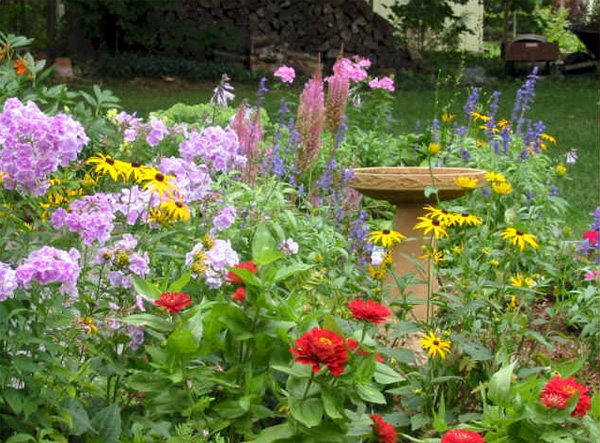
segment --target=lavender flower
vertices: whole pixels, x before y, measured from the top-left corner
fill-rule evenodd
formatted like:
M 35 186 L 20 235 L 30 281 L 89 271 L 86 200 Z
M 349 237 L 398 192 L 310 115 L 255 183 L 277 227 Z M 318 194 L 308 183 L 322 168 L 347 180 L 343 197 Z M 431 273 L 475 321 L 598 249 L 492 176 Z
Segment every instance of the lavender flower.
M 12 297 L 14 292 L 18 287 L 18 283 L 16 275 L 16 271 L 13 270 L 10 265 L 0 262 L 0 302 Z
M 471 113 L 475 111 L 477 108 L 477 102 L 479 98 L 479 96 L 480 88 L 476 87 L 472 89 L 467 101 L 463 109 L 469 118 L 471 117 Z
M 214 245 L 206 252 L 207 263 L 214 271 L 225 271 L 227 267 L 232 267 L 239 263 L 239 258 L 236 252 L 232 248 L 229 240 L 215 240 Z
M 149 123 L 149 129 L 148 133 L 146 137 L 146 142 L 151 146 L 156 146 L 163 140 L 165 136 L 169 134 L 169 131 L 165 124 L 159 119 L 153 116 L 152 116 Z
M 28 257 L 16 268 L 16 276 L 19 282 L 19 285 L 26 289 L 30 289 L 31 281 L 36 281 L 43 285 L 55 283 L 61 283 L 60 292 L 75 297 L 78 293 L 76 283 L 81 270 L 78 262 L 80 255 L 78 251 L 73 248 L 69 251 L 60 250 L 49 246 L 42 246 L 44 247 L 30 253 Z
M 522 129 L 524 116 L 525 112 L 529 109 L 531 104 L 534 100 L 535 94 L 535 87 L 537 79 L 539 79 L 538 72 L 538 68 L 535 66 L 532 72 L 527 78 L 525 83 L 517 92 L 513 112 L 511 116 L 511 123 L 517 121 L 517 127 L 516 131 L 519 135 Z
M 266 87 L 267 77 L 262 77 L 259 83 L 259 88 L 257 92 L 257 106 L 260 110 L 260 106 L 261 107 L 263 102 L 264 96 L 270 90 Z
M 48 175 L 57 170 L 59 166 L 66 166 L 77 158 L 78 154 L 89 141 L 81 124 L 65 114 L 60 114 L 51 117 L 42 113 L 35 103 L 30 101 L 25 105 L 16 98 L 8 98 L 4 104 L 3 111 L 0 115 L 0 171 L 9 176 L 4 182 L 4 186 L 8 189 L 17 189 L 23 192 L 29 192 L 36 196 L 43 195 L 49 187 Z

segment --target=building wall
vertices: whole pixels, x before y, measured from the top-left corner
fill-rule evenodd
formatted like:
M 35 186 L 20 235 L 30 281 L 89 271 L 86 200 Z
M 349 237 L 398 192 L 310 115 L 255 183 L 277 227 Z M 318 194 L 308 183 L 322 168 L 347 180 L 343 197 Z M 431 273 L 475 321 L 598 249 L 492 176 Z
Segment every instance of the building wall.
M 460 49 L 475 52 L 483 52 L 483 19 L 484 13 L 483 0 L 471 0 L 465 5 L 455 5 L 455 11 L 457 15 L 465 15 L 465 21 L 468 28 L 472 30 L 475 34 L 463 34 L 461 37 Z M 367 0 L 372 6 L 375 12 L 388 20 L 389 10 L 384 6 L 389 6 L 395 3 L 396 0 Z M 406 0 L 398 0 L 401 3 L 406 3 Z

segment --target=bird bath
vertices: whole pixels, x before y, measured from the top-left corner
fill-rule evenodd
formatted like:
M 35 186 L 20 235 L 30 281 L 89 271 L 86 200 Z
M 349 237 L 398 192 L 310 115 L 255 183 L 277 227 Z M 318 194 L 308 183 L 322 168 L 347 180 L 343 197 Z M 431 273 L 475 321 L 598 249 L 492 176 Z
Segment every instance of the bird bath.
M 418 223 L 418 217 L 424 216 L 427 212 L 422 208 L 427 204 L 435 205 L 437 201 L 435 195 L 425 196 L 425 188 L 435 186 L 440 201 L 451 200 L 466 194 L 471 190 L 459 187 L 454 180 L 459 177 L 478 178 L 477 187 L 485 186 L 485 171 L 477 169 L 465 168 L 390 167 L 354 168 L 355 177 L 349 186 L 366 196 L 390 202 L 396 206 L 392 229 L 401 233 L 410 238 L 393 247 L 393 271 L 398 275 L 409 273 L 419 274 L 423 268 L 426 275 L 430 276 L 429 285 L 425 283 L 414 285 L 406 290 L 412 293 L 412 299 L 428 300 L 428 285 L 434 293 L 437 289 L 437 280 L 429 270 L 430 262 L 417 258 L 423 254 L 423 246 L 430 243 L 423 237 L 422 231 L 413 230 L 414 225 Z M 427 304 L 414 306 L 413 311 L 417 319 L 424 321 L 427 319 Z M 386 284 L 394 284 L 392 276 L 387 275 Z M 413 260 L 422 263 L 422 268 L 415 264 Z M 399 292 L 396 288 L 392 296 L 398 296 Z

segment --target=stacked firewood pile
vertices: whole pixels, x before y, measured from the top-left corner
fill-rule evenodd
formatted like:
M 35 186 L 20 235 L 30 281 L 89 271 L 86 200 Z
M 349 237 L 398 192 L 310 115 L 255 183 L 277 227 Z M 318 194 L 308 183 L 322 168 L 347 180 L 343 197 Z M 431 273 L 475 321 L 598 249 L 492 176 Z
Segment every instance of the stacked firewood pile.
M 182 0 L 185 14 L 205 23 L 209 22 L 220 26 L 227 23 L 250 37 L 248 44 L 235 49 L 216 49 L 215 56 L 218 61 L 244 63 L 252 69 L 272 71 L 282 64 L 288 64 L 306 73 L 311 73 L 321 60 L 325 64 L 333 63 L 342 48 L 347 55 L 358 54 L 368 57 L 381 69 L 393 70 L 418 68 L 414 54 L 398 44 L 393 35 L 393 28 L 385 19 L 373 12 L 366 0 Z

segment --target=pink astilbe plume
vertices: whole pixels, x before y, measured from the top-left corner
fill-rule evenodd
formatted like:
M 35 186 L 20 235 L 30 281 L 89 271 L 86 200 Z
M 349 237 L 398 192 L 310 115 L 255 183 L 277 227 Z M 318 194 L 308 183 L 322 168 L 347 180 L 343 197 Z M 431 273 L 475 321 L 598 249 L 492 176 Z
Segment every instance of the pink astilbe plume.
M 262 139 L 263 131 L 260 121 L 260 111 L 250 109 L 243 101 L 239 109 L 234 118 L 232 126 L 238 137 L 242 154 L 248 159 L 244 169 L 244 174 L 242 180 L 254 186 L 260 166 L 261 150 L 259 143 Z
M 328 87 L 325 112 L 327 129 L 333 133 L 337 133 L 343 117 L 346 111 L 347 102 L 350 88 L 350 80 L 344 65 L 344 59 L 340 57 L 333 66 L 333 75 L 327 78 Z
M 320 70 L 315 72 L 306 84 L 300 97 L 297 118 L 296 129 L 300 135 L 300 148 L 298 154 L 298 163 L 297 167 L 300 174 L 309 169 L 315 162 L 321 150 L 321 135 L 323 131 L 325 116 L 323 82 Z

